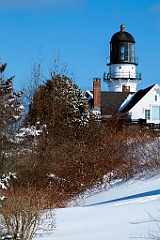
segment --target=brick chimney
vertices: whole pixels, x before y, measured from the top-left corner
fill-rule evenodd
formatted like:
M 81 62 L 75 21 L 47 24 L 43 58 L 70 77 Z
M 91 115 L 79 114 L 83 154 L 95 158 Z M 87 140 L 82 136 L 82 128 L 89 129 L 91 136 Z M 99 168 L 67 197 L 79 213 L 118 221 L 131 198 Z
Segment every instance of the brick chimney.
M 93 92 L 94 106 L 94 110 L 97 111 L 98 115 L 99 114 L 102 112 L 100 111 L 101 107 L 101 82 L 99 78 L 94 78 L 93 85 Z

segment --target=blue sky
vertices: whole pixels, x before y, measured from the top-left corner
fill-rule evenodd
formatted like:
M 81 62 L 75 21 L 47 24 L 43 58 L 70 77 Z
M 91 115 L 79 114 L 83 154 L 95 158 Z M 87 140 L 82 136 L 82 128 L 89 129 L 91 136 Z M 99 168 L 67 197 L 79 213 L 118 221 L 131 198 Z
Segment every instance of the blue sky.
M 0 0 L 0 21 L 1 25 L 0 44 L 0 57 L 3 63 L 7 61 L 8 65 L 5 74 L 6 79 L 15 74 L 15 89 L 21 89 L 26 83 L 31 71 L 31 63 L 43 59 L 43 68 L 46 78 L 49 78 L 49 70 L 53 63 L 55 53 L 60 52 L 61 59 L 68 64 L 68 72 L 74 72 L 74 79 L 78 86 L 84 91 L 88 89 L 92 89 L 93 78 L 97 77 L 102 79 L 102 90 L 108 90 L 107 84 L 103 82 L 103 73 L 108 71 L 106 64 L 106 59 L 109 55 L 109 43 L 113 34 L 118 31 L 122 23 L 126 26 L 125 30 L 132 34 L 136 41 L 136 55 L 139 59 L 138 72 L 142 73 L 142 82 L 138 85 L 138 89 L 144 88 L 155 83 L 160 83 L 160 0 Z

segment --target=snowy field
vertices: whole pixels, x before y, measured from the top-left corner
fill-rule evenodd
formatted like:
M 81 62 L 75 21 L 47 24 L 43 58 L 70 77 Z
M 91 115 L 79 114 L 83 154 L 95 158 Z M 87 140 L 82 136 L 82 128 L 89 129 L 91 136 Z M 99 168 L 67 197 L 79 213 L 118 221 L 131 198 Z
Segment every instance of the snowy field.
M 158 233 L 158 229 L 157 222 L 152 220 L 160 219 L 160 177 L 153 177 L 149 179 L 133 180 L 126 182 L 118 182 L 111 187 L 110 189 L 81 200 L 80 206 L 64 208 L 65 209 L 57 209 L 56 214 L 56 228 L 55 232 L 45 236 L 43 232 L 39 232 L 34 239 L 45 240 L 117 240 L 140 239 L 148 238 L 149 234 L 154 234 Z

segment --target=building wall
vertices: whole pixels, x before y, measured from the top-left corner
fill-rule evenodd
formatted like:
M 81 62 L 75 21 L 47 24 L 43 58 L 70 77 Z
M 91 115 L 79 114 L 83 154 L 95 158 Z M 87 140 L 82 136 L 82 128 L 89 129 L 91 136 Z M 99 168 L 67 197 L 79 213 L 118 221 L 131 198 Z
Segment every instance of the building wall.
M 118 63 L 120 64 L 112 64 L 110 67 L 111 74 L 111 78 L 127 78 L 125 79 L 132 78 L 136 78 L 136 68 L 134 64 L 130 64 L 124 63 L 126 64 L 122 64 Z
M 123 92 L 123 86 L 128 87 L 129 87 L 129 92 L 136 92 L 136 88 L 138 81 L 138 80 L 123 79 L 120 79 L 116 80 L 111 80 L 106 83 L 108 83 L 108 87 L 110 92 Z
M 140 118 L 148 120 L 147 121 L 147 123 L 152 123 L 159 124 L 160 122 L 160 86 L 157 84 L 138 102 L 129 112 L 130 115 L 132 120 L 136 119 L 140 119 Z

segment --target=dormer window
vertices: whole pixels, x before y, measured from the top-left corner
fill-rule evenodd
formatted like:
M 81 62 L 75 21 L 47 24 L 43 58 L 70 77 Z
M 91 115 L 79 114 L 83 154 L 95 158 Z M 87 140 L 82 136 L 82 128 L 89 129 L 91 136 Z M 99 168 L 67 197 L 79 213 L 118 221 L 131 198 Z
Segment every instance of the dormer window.
M 155 101 L 157 101 L 157 95 L 155 95 Z

